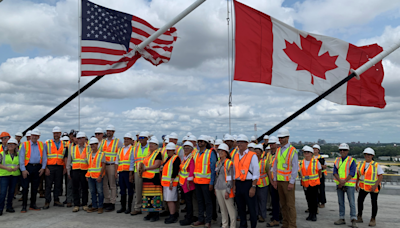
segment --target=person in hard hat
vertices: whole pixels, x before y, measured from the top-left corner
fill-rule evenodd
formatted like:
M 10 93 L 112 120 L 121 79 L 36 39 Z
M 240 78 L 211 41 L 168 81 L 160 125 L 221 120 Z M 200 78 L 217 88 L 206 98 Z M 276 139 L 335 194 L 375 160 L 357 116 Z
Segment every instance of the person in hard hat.
M 274 180 L 271 182 L 275 189 L 278 189 L 279 197 L 282 210 L 281 210 L 283 218 L 282 223 L 284 227 L 292 228 L 296 226 L 296 216 L 297 218 L 295 203 L 295 183 L 299 167 L 298 160 L 298 154 L 296 149 L 289 143 L 289 139 L 290 135 L 289 130 L 285 128 L 278 129 L 278 137 L 282 147 L 277 150 L 276 154 L 276 158 L 274 163 L 273 170 Z
M 226 134 L 223 139 L 224 143 L 228 145 L 229 149 L 230 156 L 232 161 L 233 161 L 233 159 L 237 151 L 237 147 L 234 146 L 235 139 L 234 138 L 234 137 L 228 134 Z
M 31 131 L 31 140 L 24 142 L 19 153 L 19 159 L 20 169 L 22 173 L 23 201 L 21 213 L 27 213 L 27 202 L 28 198 L 29 184 L 31 184 L 31 192 L 30 205 L 29 209 L 38 211 L 40 208 L 36 206 L 36 198 L 39 185 L 40 178 L 44 173 L 46 168 L 47 160 L 47 154 L 43 152 L 44 148 L 44 142 L 38 141 L 40 137 L 40 132 L 37 128 Z
M 324 208 L 325 206 L 326 201 L 325 184 L 325 180 L 327 176 L 327 168 L 325 160 L 320 154 L 321 149 L 319 145 L 318 144 L 314 144 L 316 145 L 313 145 L 314 158 L 318 160 L 322 168 L 321 173 L 322 171 L 321 179 L 320 177 L 320 182 L 318 194 L 318 198 L 319 208 Z
M 179 182 L 182 190 L 186 205 L 186 212 L 185 219 L 179 221 L 181 226 L 186 226 L 191 224 L 193 219 L 193 200 L 192 200 L 194 189 L 195 191 L 195 186 L 193 181 L 195 165 L 193 158 L 193 153 L 194 147 L 193 143 L 189 141 L 190 135 L 187 141 L 183 144 L 184 154 L 184 160 L 181 162 L 179 176 Z
M 256 146 L 258 143 L 258 141 L 256 137 L 255 136 L 251 136 L 250 142 L 255 144 Z
M 131 171 L 130 180 L 131 182 L 135 181 L 135 190 L 136 198 L 135 202 L 134 209 L 131 213 L 132 216 L 140 214 L 142 214 L 141 207 L 142 209 L 142 192 L 143 180 L 139 173 L 139 164 L 142 163 L 145 158 L 149 155 L 151 151 L 150 150 L 148 141 L 149 137 L 149 132 L 145 131 L 139 133 L 138 139 L 140 143 L 138 143 L 136 147 L 134 149 L 134 164 L 130 164 L 134 166 L 134 172 Z
M 214 145 L 215 145 L 214 150 L 216 151 L 218 151 L 219 145 L 220 145 L 224 142 L 223 141 L 222 139 L 216 139 Z M 217 152 L 217 160 L 219 160 L 219 153 Z
M 163 146 L 160 151 L 161 155 L 163 159 L 163 162 L 165 162 L 168 156 L 167 157 L 166 145 L 170 142 L 169 140 L 169 136 L 168 134 L 165 138 Z
M 28 130 L 26 134 L 26 141 L 29 141 L 31 137 L 31 132 L 33 131 L 29 130 Z
M 339 214 L 340 218 L 333 224 L 338 225 L 346 224 L 345 219 L 345 203 L 344 196 L 346 192 L 347 194 L 350 206 L 350 215 L 352 227 L 357 227 L 357 223 L 355 199 L 355 187 L 357 178 L 356 167 L 356 159 L 348 155 L 350 149 L 348 144 L 343 143 L 339 145 L 339 149 L 341 156 L 336 158 L 333 171 L 334 180 L 337 186 L 337 191 L 339 206 Z
M 264 142 L 262 144 L 264 148 L 264 152 L 265 151 L 267 146 L 268 146 L 269 139 L 269 135 L 264 135 L 263 138 Z
M 100 149 L 105 154 L 106 158 L 106 174 L 104 178 L 103 184 L 104 188 L 103 190 L 104 194 L 104 211 L 109 212 L 115 210 L 115 206 L 117 194 L 116 177 L 117 170 L 115 166 L 115 162 L 119 148 L 123 147 L 122 141 L 114 137 L 115 129 L 114 125 L 108 125 L 106 129 L 107 137 L 103 142 Z M 111 193 L 109 192 L 111 188 Z
M 67 164 L 67 171 L 69 180 L 72 180 L 73 194 L 74 207 L 72 211 L 77 213 L 82 205 L 83 210 L 86 211 L 88 210 L 87 202 L 88 204 L 88 183 L 85 177 L 88 169 L 89 164 L 88 163 L 87 156 L 90 152 L 90 147 L 85 145 L 86 138 L 86 134 L 83 132 L 78 132 L 76 136 L 78 144 L 74 146 L 70 145 L 69 150 Z
M 211 222 L 213 214 L 213 205 L 212 201 L 211 192 L 214 188 L 215 174 L 215 165 L 217 161 L 217 157 L 215 153 L 211 149 L 210 145 L 208 143 L 208 137 L 204 135 L 200 135 L 198 139 L 198 143 L 199 149 L 194 155 L 195 168 L 194 175 L 194 180 L 195 186 L 198 205 L 198 221 L 195 222 L 190 226 L 195 227 L 211 227 Z
M 102 151 L 102 148 L 101 148 L 104 143 L 103 136 L 104 134 L 102 128 L 96 128 L 95 131 L 95 136 L 98 140 L 99 143 L 98 144 L 99 150 Z
M 363 221 L 362 217 L 364 204 L 364 200 L 369 193 L 371 197 L 372 211 L 371 219 L 369 225 L 370 226 L 376 226 L 376 216 L 378 211 L 378 207 L 377 202 L 379 192 L 381 188 L 381 184 L 383 177 L 384 172 L 380 165 L 376 162 L 372 160 L 375 155 L 375 151 L 371 148 L 366 148 L 363 152 L 365 161 L 360 163 L 357 170 L 357 174 L 356 190 L 359 191 L 358 200 L 358 208 L 357 223 L 362 223 Z
M 162 156 L 159 149 L 159 140 L 154 136 L 148 140 L 149 148 L 149 154 L 138 166 L 138 172 L 143 181 L 142 194 L 142 205 L 141 212 L 149 212 L 144 218 L 145 221 L 153 222 L 158 221 L 160 216 L 159 213 L 162 209 L 163 201 L 163 190 L 160 179 L 160 167 L 162 163 Z
M 307 202 L 309 210 L 309 216 L 305 219 L 312 221 L 317 221 L 318 197 L 318 193 L 320 182 L 320 178 L 322 171 L 322 167 L 318 159 L 313 157 L 314 150 L 309 146 L 304 146 L 302 150 L 303 150 L 303 154 L 305 158 L 299 163 L 300 168 L 301 184 L 305 192 Z
M 22 145 L 21 138 L 22 140 L 23 136 L 22 132 L 17 132 L 15 135 L 15 139 L 17 140 L 18 144 L 17 148 L 19 149 L 17 150 L 20 150 Z M 21 182 L 19 177 L 15 190 L 15 192 L 14 196 L 21 194 L 20 189 Z M 22 202 L 22 197 L 20 199 Z
M 86 210 L 88 213 L 97 212 L 101 215 L 103 212 L 104 201 L 103 184 L 103 180 L 105 175 L 106 165 L 106 161 L 105 154 L 101 152 L 98 148 L 99 141 L 96 137 L 92 137 L 89 142 L 90 148 L 90 152 L 87 153 L 88 170 L 85 176 L 88 182 L 92 200 L 92 207 Z
M 178 176 L 180 168 L 181 161 L 176 153 L 176 144 L 169 142 L 166 147 L 168 157 L 167 159 L 160 168 L 162 173 L 161 180 L 161 184 L 163 187 L 163 198 L 167 203 L 169 209 L 169 213 L 170 213 L 169 217 L 165 219 L 164 223 L 169 224 L 177 222 L 179 217 L 179 214 L 176 207 L 176 203 L 178 200 L 178 191 L 177 187 L 179 182 L 179 176 Z
M 193 145 L 193 151 L 192 149 L 193 156 L 198 150 L 197 141 L 197 137 L 193 135 L 191 135 L 188 137 L 188 141 L 190 141 Z
M 234 170 L 232 161 L 230 159 L 229 148 L 227 144 L 221 143 L 218 148 L 218 151 L 220 159 L 216 165 L 216 172 L 215 191 L 221 211 L 222 221 L 222 227 L 227 228 L 229 225 L 229 217 L 230 219 L 230 228 L 236 228 L 236 217 L 237 215 L 234 204 L 234 183 L 235 185 L 234 176 Z
M 254 149 L 256 145 L 255 143 L 251 142 L 248 144 L 248 150 L 254 152 L 255 152 Z
M 131 171 L 134 171 L 134 167 L 129 165 L 133 159 L 134 161 L 134 156 L 133 152 L 134 148 L 131 144 L 132 142 L 132 136 L 129 132 L 124 135 L 124 147 L 120 148 L 115 162 L 115 168 L 119 174 L 115 173 L 115 178 L 119 178 L 119 182 L 121 198 L 121 208 L 116 213 L 122 213 L 129 214 L 132 210 L 132 205 L 134 194 L 133 183 L 129 181 L 129 176 Z M 127 203 L 127 194 L 128 196 L 128 205 Z
M 18 148 L 20 148 L 21 142 L 22 137 L 23 139 L 23 134 L 21 132 L 17 132 L 15 135 L 15 139 L 17 140 L 18 144 Z
M 271 222 L 267 223 L 267 227 L 272 227 L 279 226 L 280 224 L 280 212 L 279 195 L 278 190 L 271 185 L 270 183 L 269 192 L 271 196 L 272 215 Z M 271 153 L 271 158 L 269 161 L 270 168 L 270 173 L 271 179 L 269 180 L 273 180 L 274 178 L 272 170 L 275 163 L 276 157 L 276 153 L 278 146 L 277 147 L 277 142 L 279 142 L 278 138 L 274 136 L 271 136 L 268 142 L 271 150 L 270 155 Z
M 182 161 L 184 157 L 184 151 L 182 147 L 177 144 L 178 142 L 178 136 L 175 132 L 171 132 L 173 133 L 169 134 L 169 142 L 171 142 L 175 144 L 176 146 L 176 156 L 177 154 Z
M 67 173 L 66 172 L 64 159 L 66 158 L 65 148 L 63 144 L 60 139 L 62 133 L 60 128 L 56 126 L 52 131 L 54 140 L 50 140 L 45 143 L 44 151 L 47 155 L 47 164 L 45 174 L 46 178 L 45 195 L 45 204 L 43 209 L 49 209 L 51 200 L 51 194 L 54 183 L 54 190 L 53 194 L 54 202 L 54 206 L 64 207 L 59 198 L 62 194 L 63 174 Z
M 62 203 L 67 205 L 67 207 L 72 207 L 73 197 L 73 193 L 72 180 L 69 180 L 67 171 L 64 174 L 64 184 L 66 192 L 66 198 L 64 202 Z M 70 144 L 70 140 L 67 132 L 64 132 L 62 137 L 61 138 L 62 144 L 63 142 L 65 153 L 64 151 L 65 159 L 64 157 L 65 171 L 66 169 L 69 151 Z
M 7 149 L 0 152 L 0 215 L 2 215 L 5 204 L 6 195 L 7 198 L 6 212 L 14 213 L 15 211 L 12 204 L 13 199 L 16 186 L 21 174 L 19 167 L 18 145 L 18 141 L 13 138 L 7 139 Z
M 266 155 L 268 156 L 262 157 L 263 151 L 263 145 L 261 144 L 257 144 L 254 148 L 254 152 L 256 153 L 258 160 L 259 168 L 260 172 L 260 176 L 257 182 L 257 187 L 256 191 L 257 195 L 257 204 L 258 222 L 263 223 L 267 217 L 267 213 L 266 209 L 268 192 L 269 186 L 270 175 L 269 164 L 269 154 Z
M 0 134 L 0 138 L 2 141 L 2 146 L 0 146 L 0 152 L 8 150 L 7 149 L 7 143 L 8 141 L 11 137 L 9 133 L 7 132 L 3 132 Z

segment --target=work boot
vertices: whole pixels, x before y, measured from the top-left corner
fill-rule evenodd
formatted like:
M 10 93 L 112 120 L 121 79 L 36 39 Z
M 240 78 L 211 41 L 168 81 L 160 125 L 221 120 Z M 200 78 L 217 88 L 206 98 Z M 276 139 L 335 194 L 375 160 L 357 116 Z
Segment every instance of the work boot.
M 345 220 L 344 219 L 340 219 L 335 222 L 333 223 L 336 225 L 342 225 L 346 224 Z
M 145 221 L 150 221 L 151 217 L 152 219 L 152 215 L 153 214 L 149 213 L 142 219 Z
M 275 227 L 280 225 L 280 223 L 278 221 L 274 220 L 269 223 L 267 223 L 267 227 Z
M 88 208 L 87 213 L 90 213 L 98 211 L 98 208 L 93 208 L 93 207 L 89 209 Z
M 125 195 L 121 195 L 121 209 L 117 210 L 117 213 L 121 213 L 126 211 L 126 193 Z
M 325 204 L 321 204 L 320 203 L 319 208 L 325 208 Z
M 353 228 L 357 228 L 358 226 L 357 227 L 357 222 L 356 221 L 358 220 L 354 219 L 351 221 L 352 223 L 351 227 Z
M 21 210 L 21 213 L 26 213 L 27 211 L 27 207 L 25 206 L 23 206 Z
M 142 212 L 140 211 L 135 211 L 137 210 L 133 211 L 130 213 L 132 216 L 140 214 L 142 214 Z
M 265 220 L 262 216 L 259 215 L 258 218 L 258 222 L 262 223 L 266 221 Z
M 376 222 L 375 218 L 371 218 L 369 225 L 369 226 L 373 227 L 376 226 Z
M 115 204 L 111 204 L 109 207 L 105 208 L 105 210 L 106 212 L 110 212 L 115 210 Z
M 313 213 L 310 220 L 314 222 L 317 221 L 317 217 L 315 213 Z
M 40 211 L 41 209 L 35 205 L 31 205 L 29 209 L 30 210 Z
M 187 220 L 186 217 L 184 220 L 180 220 L 179 222 L 181 226 L 186 226 L 191 225 L 192 221 L 191 220 Z
M 150 221 L 151 222 L 155 222 L 159 220 L 159 213 L 154 214 L 151 218 Z
M 103 212 L 103 208 L 98 208 L 98 214 L 102 214 Z
M 49 203 L 47 201 L 43 207 L 43 209 L 46 209 L 44 210 L 49 209 Z
M 123 213 L 128 214 L 131 212 L 132 208 L 133 195 L 129 195 L 131 196 L 128 196 L 128 209 Z
M 312 217 L 312 213 L 309 213 L 308 218 L 307 216 L 306 220 L 310 221 Z
M 356 223 L 363 223 L 363 220 L 361 215 L 357 215 L 357 218 Z
M 64 206 L 61 202 L 57 201 L 55 201 L 53 205 L 54 206 L 60 207 L 64 207 Z
M 14 208 L 10 207 L 11 208 L 7 208 L 6 211 L 6 212 L 13 213 L 15 212 Z

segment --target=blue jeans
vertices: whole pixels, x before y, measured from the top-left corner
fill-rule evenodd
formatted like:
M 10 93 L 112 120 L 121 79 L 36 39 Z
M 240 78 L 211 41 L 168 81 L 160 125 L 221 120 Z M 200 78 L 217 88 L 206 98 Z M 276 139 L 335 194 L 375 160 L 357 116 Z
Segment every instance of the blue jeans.
M 355 198 L 355 187 L 350 187 L 346 186 L 347 188 L 347 195 L 350 206 L 350 216 L 351 220 L 354 219 L 358 220 L 357 219 L 356 213 Z M 339 211 L 340 219 L 345 219 L 345 201 L 344 197 L 345 191 L 344 193 L 341 189 L 337 189 L 337 192 L 339 204 Z
M 3 176 L 1 177 L 0 178 L 0 211 L 3 211 L 5 204 L 5 200 L 7 194 L 7 209 L 13 208 L 12 207 L 12 203 L 14 195 L 16 185 L 20 176 Z M 7 193 L 8 191 L 8 195 Z
M 103 177 L 100 183 L 96 181 L 98 180 L 90 177 L 89 176 L 88 180 L 90 191 L 92 199 L 92 207 L 95 208 L 103 208 L 104 197 L 103 188 Z

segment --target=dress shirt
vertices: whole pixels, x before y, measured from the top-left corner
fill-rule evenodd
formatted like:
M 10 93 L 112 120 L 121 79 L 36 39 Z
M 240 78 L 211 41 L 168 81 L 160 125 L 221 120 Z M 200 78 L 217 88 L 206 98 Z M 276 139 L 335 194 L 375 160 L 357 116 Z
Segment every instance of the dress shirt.
M 247 173 L 246 180 L 251 180 L 253 181 L 259 179 L 260 175 L 259 165 L 257 156 L 255 155 L 252 156 L 249 168 L 249 170 Z M 249 150 L 247 149 L 243 152 L 242 156 L 238 150 L 237 153 L 239 156 L 239 163 L 244 156 L 248 154 Z M 239 170 L 234 170 L 234 172 L 242 172 Z M 240 180 L 240 178 L 235 179 L 238 180 Z
M 29 141 L 31 146 L 31 153 L 29 163 L 31 163 L 35 164 L 40 163 L 40 154 L 39 147 L 38 143 L 34 143 L 31 141 Z M 25 165 L 25 155 L 26 151 L 25 144 L 23 144 L 19 153 L 19 157 L 20 169 L 21 171 L 25 171 L 26 170 Z M 46 168 L 47 160 L 47 154 L 43 148 L 42 157 L 42 169 L 44 169 Z M 45 144 L 43 144 L 44 148 L 46 148 Z
M 296 180 L 298 170 L 299 170 L 298 158 L 298 154 L 296 153 L 293 154 L 292 163 L 292 168 L 291 177 L 289 181 L 290 184 L 294 184 Z M 277 169 L 278 157 L 275 161 L 273 168 L 274 180 L 275 181 L 277 181 Z M 283 152 L 290 147 L 290 143 L 287 143 L 287 144 L 282 147 L 281 146 L 280 154 L 275 155 L 277 156 L 282 156 Z

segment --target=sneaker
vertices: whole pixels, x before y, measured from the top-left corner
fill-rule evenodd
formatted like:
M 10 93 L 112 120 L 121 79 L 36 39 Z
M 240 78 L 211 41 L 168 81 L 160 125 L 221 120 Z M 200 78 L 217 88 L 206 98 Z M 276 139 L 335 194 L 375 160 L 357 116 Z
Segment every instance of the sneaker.
M 79 211 L 79 207 L 77 206 L 75 206 L 72 211 L 73 212 L 78 212 Z
M 376 222 L 375 218 L 371 218 L 369 225 L 369 226 L 374 227 L 376 226 Z
M 356 223 L 363 223 L 363 221 L 362 216 L 358 215 L 357 214 L 357 218 Z
M 102 214 L 103 212 L 103 208 L 98 208 L 98 214 Z
M 267 223 L 267 227 L 275 227 L 280 225 L 280 223 L 278 221 L 274 220 L 269 223 Z
M 357 228 L 358 227 L 356 221 L 358 220 L 354 219 L 351 221 L 352 223 L 351 227 L 353 228 Z
M 335 222 L 333 223 L 336 225 L 342 225 L 346 224 L 345 220 L 344 219 L 340 219 Z
M 193 223 L 192 222 L 191 227 L 204 227 L 205 223 L 203 222 L 197 221 Z
M 90 208 L 87 206 L 83 206 L 83 210 L 86 211 Z
M 90 213 L 98 211 L 98 208 L 91 208 L 85 211 L 88 213 Z

